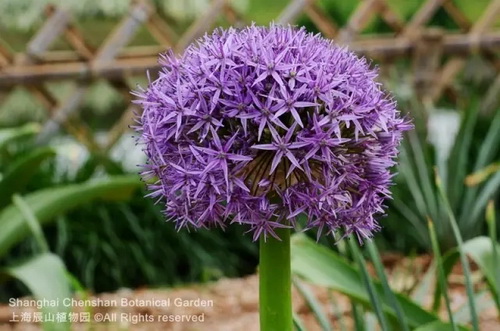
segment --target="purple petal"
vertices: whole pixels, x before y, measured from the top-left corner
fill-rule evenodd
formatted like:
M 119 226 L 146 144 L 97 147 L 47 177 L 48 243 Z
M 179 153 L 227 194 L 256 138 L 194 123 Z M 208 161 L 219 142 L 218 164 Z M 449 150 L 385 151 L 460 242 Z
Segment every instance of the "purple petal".
M 277 150 L 277 147 L 273 144 L 260 144 L 258 145 L 254 145 L 249 148 L 255 149 L 264 150 Z

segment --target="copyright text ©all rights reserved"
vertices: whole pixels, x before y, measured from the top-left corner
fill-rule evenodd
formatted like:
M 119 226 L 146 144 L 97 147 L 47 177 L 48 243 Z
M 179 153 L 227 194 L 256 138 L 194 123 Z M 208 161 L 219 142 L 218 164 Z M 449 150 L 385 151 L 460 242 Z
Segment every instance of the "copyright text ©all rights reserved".
M 120 313 L 112 312 L 110 313 L 98 313 L 94 314 L 93 318 L 95 322 L 117 322 L 134 324 L 143 323 L 149 323 L 156 322 L 163 323 L 186 322 L 203 323 L 205 319 L 205 313 L 197 314 L 162 314 L 158 315 L 146 314 Z

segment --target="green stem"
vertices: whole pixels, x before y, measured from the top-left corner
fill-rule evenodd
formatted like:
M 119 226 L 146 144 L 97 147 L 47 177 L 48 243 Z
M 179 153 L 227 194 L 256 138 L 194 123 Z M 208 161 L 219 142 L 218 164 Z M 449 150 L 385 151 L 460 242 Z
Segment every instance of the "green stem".
M 293 331 L 293 325 L 291 291 L 290 241 L 290 229 L 277 229 L 276 232 L 281 241 L 270 236 L 264 242 L 264 238 L 260 239 L 259 287 L 260 327 L 260 331 Z

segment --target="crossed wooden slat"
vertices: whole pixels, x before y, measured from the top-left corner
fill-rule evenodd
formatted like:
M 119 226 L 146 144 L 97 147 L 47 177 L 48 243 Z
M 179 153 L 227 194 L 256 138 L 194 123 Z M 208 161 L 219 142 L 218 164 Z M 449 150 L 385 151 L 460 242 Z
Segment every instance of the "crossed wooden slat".
M 470 26 L 469 34 L 471 41 L 471 49 L 476 52 L 478 51 L 477 43 L 481 35 L 494 25 L 500 14 L 500 0 L 493 0 L 486 9 L 483 14 L 477 22 Z M 436 101 L 442 93 L 446 87 L 450 85 L 455 77 L 462 71 L 466 63 L 466 59 L 463 57 L 452 57 L 444 66 L 441 71 L 440 78 L 436 85 L 436 88 L 431 96 L 433 101 Z M 491 61 L 498 71 L 500 67 L 500 63 L 496 56 L 490 52 L 486 52 L 485 57 Z
M 289 23 L 293 21 L 303 13 L 308 16 L 311 20 L 324 35 L 341 43 L 354 45 L 362 31 L 373 18 L 379 16 L 394 32 L 394 43 L 406 48 L 408 39 L 413 41 L 415 84 L 419 95 L 429 103 L 435 102 L 451 84 L 455 78 L 464 68 L 466 61 L 463 55 L 454 56 L 440 69 L 440 59 L 443 54 L 443 48 L 444 36 L 438 37 L 439 33 L 435 30 L 428 33 L 422 31 L 440 8 L 444 9 L 461 30 L 468 33 L 469 44 L 473 51 L 478 51 L 481 37 L 492 27 L 500 15 L 500 0 L 492 0 L 480 18 L 473 25 L 451 0 L 426 0 L 406 25 L 391 7 L 386 0 L 367 0 L 361 1 L 350 17 L 346 25 L 339 29 L 336 23 L 326 15 L 313 0 L 293 0 L 283 12 L 279 19 L 280 23 Z M 498 72 L 500 68 L 499 61 L 493 52 L 487 50 L 484 55 L 492 62 Z M 491 99 L 500 89 L 500 75 L 490 92 Z M 388 48 L 379 46 L 379 50 Z M 374 44 L 379 40 L 374 39 Z
M 126 78 L 132 74 L 158 69 L 157 54 L 171 47 L 179 53 L 223 17 L 231 25 L 240 26 L 248 22 L 231 6 L 231 0 L 213 0 L 209 8 L 179 36 L 169 24 L 155 12 L 155 8 L 149 0 L 137 0 L 132 2 L 129 11 L 97 49 L 87 43 L 82 32 L 73 25 L 70 13 L 60 8 L 51 7 L 47 10 L 48 18 L 45 23 L 29 42 L 24 53 L 16 56 L 0 43 L 0 103 L 15 84 L 22 84 L 49 110 L 50 120 L 46 123 L 40 139 L 48 138 L 62 126 L 93 151 L 106 152 L 115 144 L 131 122 L 133 113 L 139 111 L 134 105 L 128 107 L 110 130 L 104 144 L 97 143 L 90 129 L 83 123 L 73 123 L 69 119 L 77 114 L 91 83 L 97 78 L 105 78 L 131 105 L 129 92 L 132 88 Z M 465 64 L 464 53 L 479 52 L 500 71 L 500 62 L 493 50 L 500 45 L 500 31 L 488 32 L 500 15 L 500 0 L 492 0 L 480 19 L 473 24 L 467 18 L 454 4 L 452 0 L 426 0 L 407 23 L 402 19 L 386 0 L 364 0 L 360 2 L 345 25 L 341 26 L 326 14 L 316 0 L 291 0 L 276 20 L 279 24 L 293 23 L 302 15 L 306 15 L 326 37 L 335 39 L 339 43 L 348 44 L 351 49 L 365 55 L 388 61 L 395 57 L 413 55 L 414 61 L 415 83 L 420 94 L 432 103 L 446 91 L 455 77 L 462 71 Z M 426 25 L 440 8 L 444 9 L 465 34 L 455 35 L 428 29 Z M 75 90 L 60 102 L 42 85 L 46 80 L 72 79 L 78 82 Z M 381 19 L 393 30 L 392 37 L 368 39 L 362 37 L 362 32 L 375 16 Z M 146 27 L 159 45 L 126 47 L 141 26 Z M 62 35 L 71 47 L 72 51 L 49 51 L 53 42 Z M 458 54 L 453 56 L 440 68 L 442 55 Z M 492 87 L 500 90 L 500 76 Z
M 451 0 L 433 0 L 427 2 L 414 17 L 403 33 L 407 35 L 412 35 L 427 23 L 441 6 L 445 9 L 460 27 L 467 32 L 470 39 L 470 46 L 472 50 L 478 51 L 478 47 L 480 36 L 493 26 L 500 14 L 500 0 L 495 0 L 491 1 L 481 17 L 472 25 L 463 13 L 455 6 Z M 436 80 L 432 87 L 428 89 L 430 102 L 435 102 L 450 85 L 454 79 L 463 69 L 466 63 L 466 59 L 462 56 L 454 56 L 447 61 L 440 71 L 435 67 L 429 68 L 429 71 L 436 72 L 432 81 Z M 485 51 L 486 58 L 494 62 L 498 62 L 490 51 Z M 498 64 L 495 65 L 498 72 Z M 430 80 L 428 83 L 432 84 Z
M 134 105 L 130 103 L 130 92 L 132 88 L 128 83 L 125 75 L 120 74 L 108 77 L 108 83 L 120 92 L 130 106 L 125 110 L 115 124 L 109 131 L 104 144 L 98 144 L 91 131 L 84 123 L 71 123 L 70 118 L 76 115 L 83 101 L 94 76 L 98 77 L 100 72 L 109 72 L 116 60 L 141 26 L 145 25 L 152 35 L 161 46 L 153 49 L 155 53 L 174 46 L 176 50 L 180 51 L 196 38 L 205 32 L 205 24 L 213 24 L 218 17 L 219 12 L 224 11 L 230 23 L 237 24 L 242 19 L 226 0 L 215 0 L 209 10 L 199 21 L 195 22 L 180 39 L 163 19 L 155 13 L 155 9 L 148 0 L 139 0 L 132 3 L 129 12 L 113 30 L 98 49 L 93 49 L 85 40 L 82 33 L 72 24 L 72 18 L 69 12 L 60 8 L 49 7 L 47 11 L 48 17 L 45 23 L 33 37 L 27 45 L 26 50 L 15 63 L 13 55 L 6 48 L 0 47 L 0 69 L 12 65 L 27 68 L 45 62 L 54 63 L 52 69 L 59 69 L 64 72 L 66 65 L 65 60 L 71 59 L 74 53 L 62 52 L 54 52 L 50 56 L 47 52 L 55 40 L 62 35 L 68 42 L 80 60 L 87 63 L 91 70 L 90 74 L 82 75 L 83 79 L 77 80 L 77 87 L 63 101 L 58 102 L 51 92 L 46 89 L 43 84 L 26 84 L 27 89 L 49 110 L 50 118 L 45 124 L 39 137 L 39 141 L 45 141 L 63 126 L 91 151 L 96 152 L 106 152 L 113 146 L 130 124 L 133 116 L 139 109 Z M 12 88 L 8 86 L 0 91 L 0 97 L 7 95 Z M 140 53 L 142 49 L 135 49 L 136 53 Z

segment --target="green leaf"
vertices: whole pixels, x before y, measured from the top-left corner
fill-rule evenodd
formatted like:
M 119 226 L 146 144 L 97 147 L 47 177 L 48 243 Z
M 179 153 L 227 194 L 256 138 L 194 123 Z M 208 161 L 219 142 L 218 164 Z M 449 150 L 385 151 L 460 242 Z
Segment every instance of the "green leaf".
M 387 323 L 385 313 L 384 315 L 379 293 L 376 292 L 373 281 L 369 274 L 365 261 L 361 253 L 359 248 L 356 243 L 354 236 L 351 235 L 349 238 L 350 239 L 348 243 L 354 258 L 357 263 L 360 270 L 362 279 L 366 290 L 367 290 L 371 304 L 376 314 L 377 319 L 383 331 L 389 330 L 389 324 Z
M 15 206 L 19 209 L 32 233 L 35 238 L 40 250 L 40 252 L 45 253 L 49 252 L 49 247 L 47 242 L 44 236 L 40 225 L 33 212 L 22 197 L 16 194 L 13 197 L 13 202 Z
M 354 322 L 354 329 L 357 331 L 365 331 L 366 329 L 366 324 L 365 324 L 363 308 L 360 304 L 358 304 L 353 301 L 351 301 L 351 305 L 353 318 Z
M 69 313 L 69 308 L 63 305 L 64 298 L 71 298 L 70 286 L 66 274 L 66 269 L 59 257 L 51 253 L 46 253 L 39 255 L 20 265 L 6 268 L 2 270 L 3 274 L 17 279 L 26 285 L 34 297 L 38 300 L 46 299 L 59 304 L 55 306 L 44 305 L 41 311 L 45 314 L 55 314 L 61 312 Z M 44 329 L 54 331 L 70 329 L 69 323 L 45 322 Z
M 454 215 L 448 199 L 445 193 L 441 180 L 437 172 L 435 178 L 437 187 L 449 219 L 451 227 L 457 243 L 457 247 L 459 254 L 461 263 L 464 271 L 466 291 L 469 304 L 473 328 L 475 330 L 479 330 L 479 322 L 477 314 L 477 310 L 475 306 L 474 296 L 474 292 L 472 284 L 470 268 L 466 255 L 464 248 L 464 243 L 461 235 L 460 230 Z
M 8 168 L 0 182 L 0 209 L 9 204 L 13 194 L 21 192 L 31 179 L 38 171 L 40 164 L 47 159 L 56 155 L 55 151 L 51 148 L 45 148 L 36 149 L 27 155 L 19 159 Z
M 24 137 L 32 136 L 40 131 L 40 125 L 36 123 L 29 123 L 22 126 L 13 128 L 6 128 L 0 130 L 0 152 L 11 142 Z
M 494 251 L 491 239 L 487 237 L 481 236 L 482 237 L 477 237 L 466 242 L 462 246 L 464 253 L 468 255 L 479 267 L 486 279 L 492 295 L 495 300 L 498 292 L 495 280 L 495 260 L 493 259 Z M 443 257 L 443 267 L 446 278 L 448 277 L 460 256 L 458 250 L 455 248 L 446 253 Z M 438 298 L 441 294 L 441 290 L 439 286 L 435 290 L 434 307 L 440 306 L 436 300 L 436 295 Z M 496 244 L 496 250 L 500 250 L 500 245 Z M 500 260 L 497 257 L 497 265 L 500 264 Z
M 307 331 L 307 330 L 304 325 L 300 317 L 294 312 L 293 315 L 293 323 L 296 331 Z
M 313 283 L 333 289 L 346 295 L 352 300 L 363 304 L 366 306 L 370 306 L 370 300 L 363 284 L 361 276 L 357 270 L 356 270 L 335 253 L 325 247 L 320 246 L 303 236 L 294 236 L 292 243 L 292 271 L 297 275 L 304 278 Z M 402 294 L 394 293 L 407 320 L 410 327 L 416 327 L 436 320 L 439 318 L 432 313 L 426 311 Z M 374 281 L 374 287 L 380 298 L 383 298 L 384 310 L 391 318 L 396 319 L 398 314 L 390 307 L 390 303 L 384 298 L 383 289 L 379 282 Z
M 427 247 L 431 245 L 428 242 L 427 234 L 423 225 L 423 219 L 428 213 L 421 214 L 420 218 L 415 214 L 413 210 L 406 205 L 400 198 L 393 199 L 391 202 L 398 212 L 406 218 L 410 223 L 413 227 L 408 234 L 416 238 L 420 243 L 425 243 L 423 244 Z M 411 187 L 410 190 L 414 190 Z
M 332 330 L 329 320 L 318 301 L 316 299 L 313 293 L 308 289 L 306 285 L 302 284 L 295 276 L 292 281 L 295 287 L 302 296 L 311 310 L 323 331 L 328 331 Z
M 366 327 L 366 331 L 376 331 L 380 330 L 378 328 L 379 323 L 377 323 L 378 319 L 375 314 L 374 314 L 370 312 L 366 312 L 364 316 L 365 325 Z
M 415 172 L 414 167 L 409 156 L 409 152 L 405 142 L 401 146 L 401 151 L 399 156 L 400 164 L 398 170 L 404 177 L 410 193 L 421 216 L 429 215 L 429 208 L 428 204 L 424 201 L 424 193 L 419 184 L 420 180 L 417 180 L 417 176 Z M 407 215 L 404 212 L 403 215 Z
M 460 129 L 449 159 L 449 177 L 450 181 L 443 191 L 447 191 L 452 208 L 458 207 L 464 186 L 463 184 L 466 176 L 469 153 L 474 130 L 478 115 L 478 108 L 474 104 L 466 113 L 462 121 L 462 125 Z M 434 217 L 432 218 L 437 221 L 439 219 Z
M 413 330 L 416 331 L 452 331 L 453 329 L 452 325 L 449 324 L 441 321 L 435 321 L 421 326 Z M 465 331 L 469 330 L 466 327 L 460 326 L 457 328 L 461 331 Z
M 500 172 L 498 172 L 487 181 L 484 187 L 478 195 L 474 203 L 474 206 L 470 214 L 470 219 L 473 220 L 478 219 L 481 214 L 484 210 L 487 204 L 489 199 L 491 199 L 494 194 L 499 190 L 500 186 Z
M 476 162 L 474 166 L 474 172 L 478 172 L 489 163 L 492 162 L 500 145 L 500 112 L 497 112 L 497 114 L 493 120 L 488 131 L 487 135 L 481 144 Z M 475 207 L 477 206 L 477 199 L 476 195 L 480 187 L 470 187 L 466 192 L 465 197 L 462 201 L 463 211 L 459 220 L 459 224 L 469 223 L 470 224 L 469 228 L 475 224 L 476 219 L 471 217 L 469 212 Z
M 439 212 L 437 202 L 436 193 L 432 184 L 432 180 L 429 171 L 429 167 L 426 161 L 425 154 L 422 145 L 418 136 L 416 132 L 409 132 L 408 135 L 409 141 L 414 155 L 415 165 L 417 168 L 418 177 L 419 182 L 422 186 L 422 192 L 426 201 L 428 213 L 422 216 L 428 216 L 437 217 Z
M 499 147 L 500 137 L 500 112 L 497 112 L 496 116 L 494 117 L 488 130 L 488 132 L 485 138 L 481 144 L 474 168 L 475 172 L 486 166 L 493 159 L 497 152 Z
M 143 185 L 136 176 L 118 176 L 105 179 L 87 182 L 82 184 L 76 184 L 42 190 L 26 195 L 25 200 L 32 210 L 35 216 L 42 225 L 52 221 L 54 217 L 71 209 L 95 199 L 99 198 L 116 200 L 117 199 L 123 200 L 129 198 L 132 192 Z M 0 226 L 2 230 L 0 233 L 0 258 L 14 245 L 27 236 L 30 232 L 29 228 L 25 221 L 23 216 L 17 207 L 10 205 L 0 213 Z
M 494 258 L 495 250 L 498 252 L 500 248 L 499 244 L 495 242 L 495 246 L 492 245 L 492 241 L 489 237 L 479 236 L 466 242 L 463 247 L 464 252 L 477 264 L 484 275 L 490 287 L 494 298 L 498 299 L 499 291 L 497 283 L 498 277 L 498 266 L 500 263 L 498 256 L 497 257 L 496 262 Z
M 400 328 L 405 331 L 409 330 L 408 325 L 398 301 L 397 301 L 393 291 L 391 289 L 386 275 L 384 269 L 377 247 L 373 241 L 368 241 L 366 244 L 372 263 L 374 264 L 377 275 L 380 280 L 383 287 L 384 293 L 385 296 L 396 313 L 397 319 L 399 323 Z
M 460 257 L 457 249 L 453 248 L 444 254 L 442 260 L 442 265 L 446 280 L 450 274 L 452 270 L 454 265 L 456 264 Z M 433 308 L 434 311 L 438 311 L 440 307 L 441 301 L 440 299 L 442 295 L 442 290 L 439 285 L 439 281 L 437 279 L 436 290 L 434 291 Z
M 442 256 L 440 250 L 436 233 L 434 227 L 433 223 L 429 218 L 428 225 L 432 246 L 434 256 L 434 260 L 437 266 L 438 273 L 438 277 L 439 285 L 442 291 L 443 296 L 445 300 L 446 307 L 448 315 L 453 331 L 457 331 L 457 326 L 455 322 L 451 308 L 450 301 L 448 294 L 447 285 L 447 278 L 444 271 L 442 264 Z
M 491 270 L 493 270 L 494 276 L 491 282 L 494 289 L 493 294 L 499 315 L 500 313 L 500 264 L 498 247 L 497 242 L 497 232 L 494 201 L 489 201 L 486 212 L 486 220 L 488 224 L 489 236 L 492 244 L 492 266 Z

